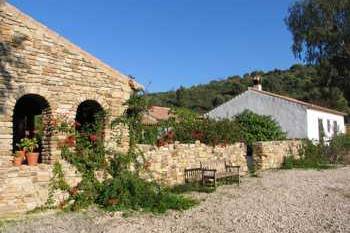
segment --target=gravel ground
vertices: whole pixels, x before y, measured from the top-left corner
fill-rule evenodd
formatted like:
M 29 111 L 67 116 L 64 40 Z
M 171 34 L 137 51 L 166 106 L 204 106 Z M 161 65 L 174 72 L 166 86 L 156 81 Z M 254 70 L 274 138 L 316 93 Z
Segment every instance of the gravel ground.
M 50 214 L 10 223 L 3 226 L 3 232 L 14 232 L 67 233 L 140 232 L 263 232 L 350 232 L 350 167 L 320 171 L 310 170 L 289 170 L 269 171 L 264 173 L 258 178 L 245 178 L 239 188 L 235 185 L 222 186 L 213 194 L 196 193 L 190 194 L 202 200 L 201 204 L 190 210 L 182 212 L 171 211 L 164 215 L 156 216 L 141 214 L 125 218 L 119 213 L 111 215 L 100 213 L 96 211 L 90 211 L 86 213 Z

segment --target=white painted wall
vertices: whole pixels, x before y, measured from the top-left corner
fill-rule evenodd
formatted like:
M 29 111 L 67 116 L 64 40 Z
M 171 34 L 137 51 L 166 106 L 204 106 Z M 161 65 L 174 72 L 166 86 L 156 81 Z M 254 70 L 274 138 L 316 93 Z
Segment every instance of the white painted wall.
M 298 138 L 307 138 L 307 116 L 306 107 L 296 103 L 280 98 L 260 93 L 252 90 L 248 90 L 240 95 L 214 109 L 207 114 L 208 117 L 214 119 L 223 119 L 232 118 L 247 109 L 257 114 L 271 116 L 275 120 L 276 120 L 281 127 L 283 131 L 287 133 L 287 137 L 291 139 Z
M 318 119 L 322 119 L 323 127 L 326 139 L 326 140 L 331 138 L 334 134 L 334 121 L 336 121 L 338 126 L 339 131 L 337 132 L 341 133 L 345 133 L 345 131 L 344 116 L 334 114 L 315 110 L 311 109 L 307 109 L 307 131 L 308 137 L 310 140 L 314 140 L 318 141 L 319 139 L 319 134 Z M 330 120 L 330 131 L 328 131 L 328 125 L 327 121 Z

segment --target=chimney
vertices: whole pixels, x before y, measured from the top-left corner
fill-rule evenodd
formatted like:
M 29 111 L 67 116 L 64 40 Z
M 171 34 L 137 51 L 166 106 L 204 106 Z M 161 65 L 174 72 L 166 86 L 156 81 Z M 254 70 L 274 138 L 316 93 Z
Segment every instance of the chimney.
M 262 91 L 262 79 L 260 75 L 257 75 L 253 77 L 253 88 L 257 90 Z

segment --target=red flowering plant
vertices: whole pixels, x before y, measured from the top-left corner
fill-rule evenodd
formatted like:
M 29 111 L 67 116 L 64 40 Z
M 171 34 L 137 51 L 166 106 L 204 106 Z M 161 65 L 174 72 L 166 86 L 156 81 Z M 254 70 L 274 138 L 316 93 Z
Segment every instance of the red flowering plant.
M 202 131 L 198 130 L 194 130 L 192 133 L 192 137 L 194 140 L 198 140 L 203 142 L 204 138 L 204 133 Z
M 156 145 L 159 147 L 165 146 L 165 145 L 174 143 L 175 139 L 175 135 L 176 136 L 174 131 L 170 129 L 168 129 L 166 133 L 163 134 L 165 135 L 163 135 L 157 140 Z
M 128 107 L 124 114 L 113 122 L 112 127 L 127 127 L 129 139 L 129 149 L 127 153 L 122 153 L 115 150 L 106 150 L 103 141 L 103 137 L 104 121 L 96 117 L 94 122 L 80 122 L 81 126 L 77 127 L 73 122 L 66 122 L 59 128 L 72 133 L 65 134 L 72 135 L 76 137 L 67 137 L 66 143 L 72 146 L 75 142 L 75 150 L 70 149 L 66 144 L 61 148 L 61 157 L 74 166 L 81 175 L 81 180 L 75 188 L 66 187 L 62 188 L 70 194 L 67 202 L 63 203 L 62 207 L 69 210 L 78 210 L 82 208 L 86 208 L 93 204 L 110 211 L 128 209 L 148 211 L 162 213 L 169 209 L 176 209 L 180 210 L 190 208 L 195 202 L 180 195 L 170 192 L 170 190 L 155 183 L 144 180 L 139 176 L 139 172 L 144 161 L 147 169 L 151 164 L 145 162 L 142 152 L 138 149 L 136 140 L 142 131 L 142 126 L 141 122 L 143 110 L 143 97 L 139 95 L 132 95 L 127 103 Z M 104 179 L 100 180 L 96 174 L 98 172 L 103 172 Z M 167 140 L 173 139 L 174 133 L 167 133 Z

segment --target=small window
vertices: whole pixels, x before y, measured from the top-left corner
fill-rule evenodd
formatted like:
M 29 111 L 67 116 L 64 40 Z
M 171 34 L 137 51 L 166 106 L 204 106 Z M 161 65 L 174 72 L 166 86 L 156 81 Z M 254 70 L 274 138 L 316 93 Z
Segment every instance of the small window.
M 333 124 L 333 129 L 334 135 L 338 134 L 339 130 L 338 126 L 337 121 L 334 121 Z
M 324 133 L 323 120 L 319 118 L 318 121 L 319 136 L 319 140 L 322 140 L 324 136 Z
M 329 120 L 327 120 L 327 130 L 330 134 L 331 130 L 331 121 Z

